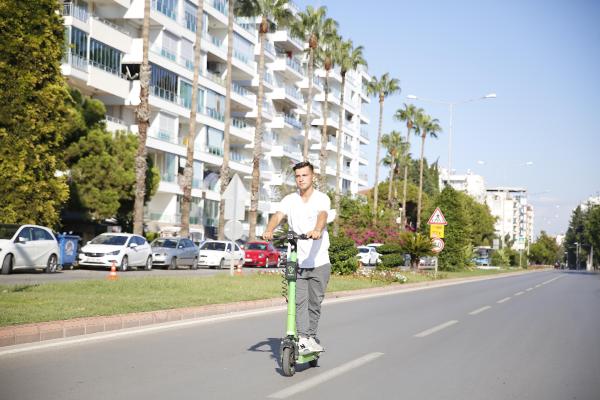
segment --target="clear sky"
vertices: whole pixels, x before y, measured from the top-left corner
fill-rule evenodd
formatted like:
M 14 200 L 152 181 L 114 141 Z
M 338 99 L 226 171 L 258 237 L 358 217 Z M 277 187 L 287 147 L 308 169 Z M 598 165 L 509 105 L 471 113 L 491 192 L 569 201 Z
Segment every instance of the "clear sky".
M 379 76 L 386 72 L 401 81 L 402 94 L 387 98 L 384 105 L 384 133 L 396 128 L 406 135 L 405 127 L 392 119 L 392 114 L 412 95 L 435 100 L 454 102 L 480 97 L 492 92 L 497 93 L 497 98 L 458 105 L 454 109 L 454 135 L 452 141 L 452 168 L 459 174 L 469 170 L 484 177 L 487 186 L 524 186 L 530 194 L 529 199 L 535 208 L 535 228 L 536 236 L 542 229 L 553 235 L 566 231 L 572 209 L 590 196 L 600 196 L 600 0 L 426 0 L 416 1 L 380 0 L 363 2 L 342 0 L 315 1 L 294 0 L 302 10 L 307 5 L 327 7 L 329 16 L 339 22 L 341 35 L 364 47 L 370 74 Z M 437 159 L 442 167 L 448 166 L 448 136 L 450 115 L 449 106 L 416 101 L 431 116 L 439 119 L 443 130 L 438 139 L 426 139 L 425 157 L 431 162 Z M 369 109 L 371 142 L 369 177 L 373 184 L 378 114 L 378 100 L 372 99 Z M 419 155 L 419 140 L 411 137 L 413 158 Z M 382 166 L 379 179 L 385 179 L 387 172 Z

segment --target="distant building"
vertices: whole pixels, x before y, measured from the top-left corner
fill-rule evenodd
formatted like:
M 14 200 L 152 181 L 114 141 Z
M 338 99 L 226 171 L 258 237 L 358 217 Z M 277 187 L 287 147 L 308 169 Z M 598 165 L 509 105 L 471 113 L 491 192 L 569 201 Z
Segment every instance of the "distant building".
M 473 174 L 469 169 L 466 174 L 449 174 L 447 169 L 442 168 L 439 173 L 440 187 L 441 189 L 447 185 L 458 191 L 464 192 L 472 196 L 477 201 L 482 204 L 486 201 L 486 192 L 484 179 L 481 175 Z
M 584 202 L 583 202 L 580 204 L 581 210 L 585 212 L 590 207 L 600 205 L 600 196 L 596 196 L 594 197 L 590 197 Z
M 534 210 L 532 205 L 528 204 L 527 195 L 527 190 L 523 188 L 501 187 L 496 188 L 491 188 L 486 190 L 486 203 L 490 208 L 492 215 L 496 217 L 495 230 L 503 246 L 507 244 L 506 242 L 507 234 L 509 241 L 513 242 L 512 248 L 516 250 L 524 250 L 528 243 L 532 243 L 533 237 L 534 215 Z

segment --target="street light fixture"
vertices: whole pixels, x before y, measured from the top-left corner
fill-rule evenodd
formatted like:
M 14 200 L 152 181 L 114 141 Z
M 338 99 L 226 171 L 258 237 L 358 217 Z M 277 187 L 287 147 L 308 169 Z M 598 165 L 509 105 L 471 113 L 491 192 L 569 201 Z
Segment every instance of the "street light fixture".
M 452 173 L 452 147 L 453 125 L 454 106 L 481 100 L 488 99 L 493 99 L 497 98 L 497 94 L 493 92 L 483 96 L 479 97 L 460 101 L 456 101 L 450 102 L 428 99 L 416 96 L 417 95 L 406 95 L 407 99 L 414 100 L 419 100 L 432 103 L 443 104 L 449 106 L 450 112 L 449 136 L 448 155 L 448 174 L 451 175 Z

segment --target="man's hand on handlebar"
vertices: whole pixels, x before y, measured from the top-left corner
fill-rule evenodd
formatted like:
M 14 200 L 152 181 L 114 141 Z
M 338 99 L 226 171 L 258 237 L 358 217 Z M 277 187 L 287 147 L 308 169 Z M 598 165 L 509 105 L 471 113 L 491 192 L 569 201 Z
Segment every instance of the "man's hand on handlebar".
M 307 232 L 306 235 L 309 239 L 312 239 L 317 240 L 321 238 L 322 234 L 322 232 L 318 230 L 314 230 Z
M 266 231 L 262 233 L 262 238 L 267 241 L 271 241 L 273 238 L 273 232 L 271 231 Z

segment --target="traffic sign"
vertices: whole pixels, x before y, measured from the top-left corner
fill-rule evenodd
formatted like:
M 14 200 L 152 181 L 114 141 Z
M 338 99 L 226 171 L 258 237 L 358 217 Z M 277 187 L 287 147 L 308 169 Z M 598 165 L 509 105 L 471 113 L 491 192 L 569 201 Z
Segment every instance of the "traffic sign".
M 428 222 L 429 225 L 447 225 L 447 222 L 444 216 L 439 207 L 436 207 L 435 211 L 433 213 L 429 219 Z
M 441 252 L 443 249 L 445 244 L 443 239 L 436 237 L 432 239 L 432 246 L 433 244 L 432 251 L 437 254 Z
M 445 225 L 430 225 L 430 237 L 432 238 L 436 237 L 440 238 L 444 238 L 444 235 Z
M 249 195 L 243 184 L 243 183 L 238 174 L 235 174 L 229 183 L 223 194 L 223 198 L 225 202 L 224 218 L 227 220 L 237 220 L 244 219 L 245 209 L 245 201 Z
M 233 241 L 237 240 L 241 238 L 243 233 L 243 226 L 241 222 L 236 220 L 230 220 L 224 224 L 224 234 L 228 239 Z

